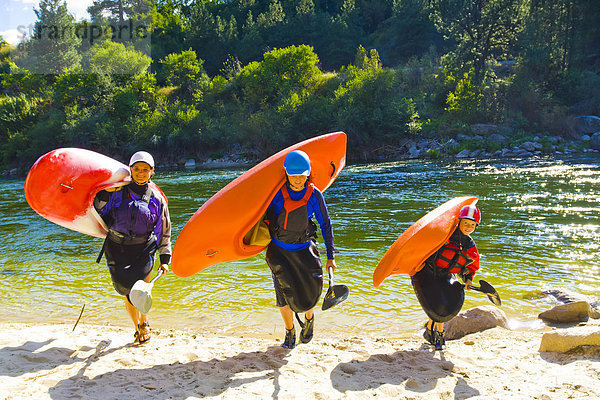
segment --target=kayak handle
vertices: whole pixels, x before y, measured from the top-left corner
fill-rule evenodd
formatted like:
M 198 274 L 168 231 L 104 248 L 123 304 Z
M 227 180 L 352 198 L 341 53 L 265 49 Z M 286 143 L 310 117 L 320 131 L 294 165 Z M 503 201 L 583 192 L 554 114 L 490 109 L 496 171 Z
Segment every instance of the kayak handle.
M 213 256 L 219 252 L 217 251 L 213 251 L 213 252 L 209 254 L 208 252 L 204 255 L 208 257 L 209 257 Z
M 333 177 L 336 171 L 336 167 L 333 161 L 331 161 L 330 164 L 331 165 L 333 169 L 331 174 L 330 177 Z

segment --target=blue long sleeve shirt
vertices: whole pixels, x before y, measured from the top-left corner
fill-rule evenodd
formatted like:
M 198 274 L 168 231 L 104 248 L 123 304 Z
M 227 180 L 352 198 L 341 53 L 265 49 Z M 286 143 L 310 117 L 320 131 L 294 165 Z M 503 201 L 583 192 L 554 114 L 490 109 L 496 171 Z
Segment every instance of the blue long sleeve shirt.
M 308 215 L 309 219 L 314 216 L 319 224 L 326 245 L 327 259 L 334 259 L 334 244 L 332 227 L 325 201 L 321 192 L 315 187 L 312 194 L 308 200 L 307 205 Z M 273 207 L 274 215 L 279 215 L 284 207 L 284 198 L 280 189 L 271 202 L 269 208 Z M 310 244 L 310 240 L 305 243 L 297 244 L 293 244 L 285 243 L 274 238 L 272 238 L 273 243 L 287 250 L 299 250 L 307 248 Z M 302 199 L 307 189 L 305 188 L 300 191 L 294 191 L 287 185 L 289 195 L 292 200 L 298 200 Z

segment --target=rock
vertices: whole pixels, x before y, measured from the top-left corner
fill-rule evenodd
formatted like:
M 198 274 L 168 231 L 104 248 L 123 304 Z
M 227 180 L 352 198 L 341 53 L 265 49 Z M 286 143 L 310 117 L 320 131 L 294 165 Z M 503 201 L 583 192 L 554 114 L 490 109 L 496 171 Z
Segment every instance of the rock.
M 471 158 L 475 158 L 479 157 L 482 151 L 480 150 L 475 150 L 469 154 L 470 159 Z
M 515 156 L 520 157 L 526 158 L 534 156 L 533 155 L 533 153 L 520 148 L 514 151 L 515 155 Z
M 451 139 L 445 143 L 444 146 L 445 148 L 449 150 L 456 149 L 459 145 L 459 144 L 455 139 Z
M 512 157 L 514 156 L 514 152 L 512 150 L 505 148 L 501 150 L 501 157 Z
M 533 152 L 539 150 L 541 150 L 543 146 L 542 145 L 541 143 L 528 141 L 521 144 L 520 148 L 529 152 Z
M 472 133 L 477 134 L 488 134 L 497 133 L 499 128 L 498 125 L 490 124 L 472 124 L 471 129 Z
M 588 134 L 584 135 L 581 138 L 582 141 L 586 141 L 586 142 L 591 140 L 591 139 L 590 135 L 586 135 Z
M 500 134 L 496 133 L 495 133 L 488 136 L 487 140 L 491 142 L 500 144 L 504 144 L 508 142 L 508 139 L 504 136 Z
M 586 134 L 591 134 L 595 132 L 600 132 L 600 117 L 594 116 L 579 116 L 574 118 L 575 125 L 574 130 L 575 128 L 575 135 L 580 136 Z
M 193 169 L 196 167 L 196 163 L 194 159 L 190 159 L 186 161 L 184 165 L 186 167 L 184 168 Z
M 460 141 L 468 140 L 472 139 L 472 137 L 468 135 L 462 133 L 457 135 L 457 140 Z
M 590 139 L 590 147 L 595 150 L 600 150 L 600 132 L 597 132 L 593 134 Z
M 539 314 L 538 317 L 546 322 L 557 323 L 570 323 L 587 321 L 589 317 L 591 308 L 589 303 L 582 301 L 578 301 L 559 305 L 558 305 L 549 310 L 547 310 Z
M 458 158 L 468 158 L 470 153 L 471 152 L 467 149 L 465 149 L 461 151 L 455 156 Z
M 491 305 L 486 305 L 469 309 L 464 311 L 448 322 L 444 324 L 444 329 L 446 333 L 446 338 L 450 340 L 462 338 L 466 335 L 486 330 L 499 326 L 508 329 L 508 323 L 506 315 L 503 310 Z
M 584 326 L 558 330 L 546 333 L 542 337 L 539 352 L 566 352 L 581 346 L 600 346 L 600 327 L 596 326 Z
M 561 288 L 553 288 L 542 291 L 542 293 L 549 296 L 558 302 L 564 304 L 583 301 L 588 303 L 590 305 L 590 309 L 589 316 L 594 319 L 600 319 L 600 299 L 592 296 L 588 296 L 577 293 L 571 292 L 565 289 Z
M 421 152 L 420 151 L 416 146 L 413 146 L 409 148 L 408 153 L 409 158 L 419 158 Z

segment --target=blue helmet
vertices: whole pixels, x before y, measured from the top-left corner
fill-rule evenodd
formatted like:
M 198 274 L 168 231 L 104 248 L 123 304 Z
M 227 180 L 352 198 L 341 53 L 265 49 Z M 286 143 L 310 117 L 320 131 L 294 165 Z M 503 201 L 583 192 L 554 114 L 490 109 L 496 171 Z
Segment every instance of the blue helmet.
M 287 155 L 284 162 L 284 169 L 288 175 L 302 175 L 309 176 L 311 169 L 310 159 L 306 153 L 300 150 L 294 150 Z

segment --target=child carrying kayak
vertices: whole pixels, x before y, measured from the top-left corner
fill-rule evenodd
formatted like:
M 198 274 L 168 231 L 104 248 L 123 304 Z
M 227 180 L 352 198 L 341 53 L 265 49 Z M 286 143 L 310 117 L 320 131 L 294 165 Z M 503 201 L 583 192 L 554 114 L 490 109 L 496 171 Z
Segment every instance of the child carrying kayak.
M 467 205 L 461 208 L 459 216 L 459 224 L 446 243 L 425 261 L 425 266 L 410 278 L 418 299 L 429 318 L 425 326 L 424 337 L 426 341 L 435 346 L 435 350 L 442 350 L 445 345 L 444 323 L 450 320 L 459 313 L 464 302 L 464 289 L 469 290 L 474 276 L 479 267 L 479 254 L 475 242 L 470 236 L 475 230 L 481 220 L 481 213 L 475 205 Z M 455 275 L 459 276 L 464 282 L 464 286 L 455 279 Z
M 318 301 L 323 288 L 322 265 L 315 241 L 317 229 L 312 217 L 316 218 L 319 224 L 324 238 L 327 255 L 326 267 L 335 270 L 333 232 L 327 208 L 322 193 L 310 181 L 311 166 L 309 157 L 304 151 L 294 150 L 287 155 L 284 162 L 284 168 L 286 176 L 286 183 L 277 193 L 268 207 L 266 215 L 271 240 L 266 253 L 266 260 L 272 272 L 277 304 L 284 322 L 286 333 L 282 347 L 293 349 L 296 344 L 296 333 L 293 319 L 294 311 L 302 327 L 299 340 L 303 343 L 309 343 L 313 336 L 314 322 L 314 307 Z M 305 322 L 300 320 L 297 313 L 305 313 Z

